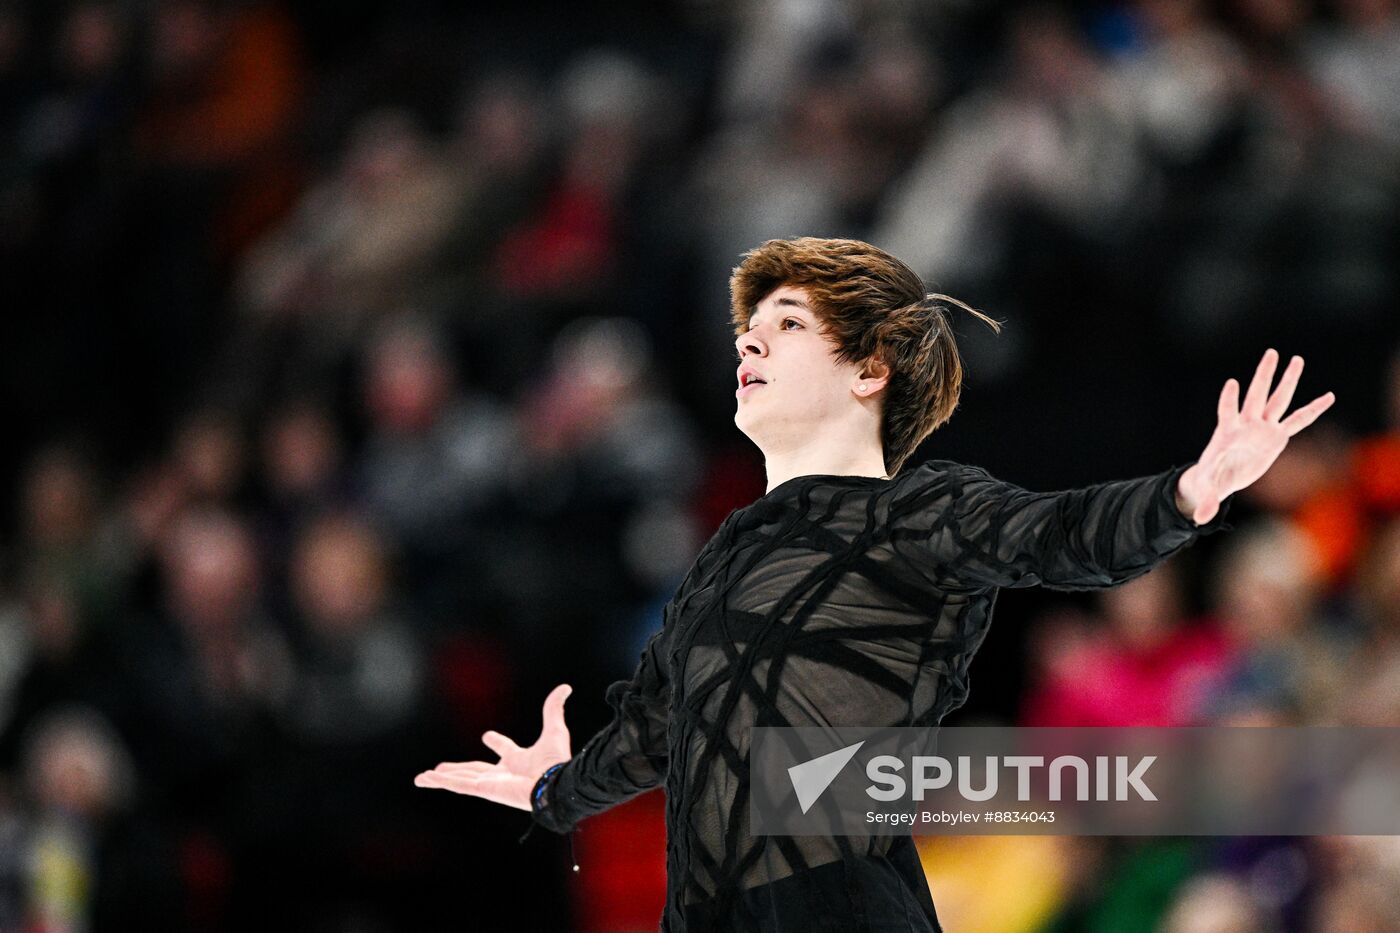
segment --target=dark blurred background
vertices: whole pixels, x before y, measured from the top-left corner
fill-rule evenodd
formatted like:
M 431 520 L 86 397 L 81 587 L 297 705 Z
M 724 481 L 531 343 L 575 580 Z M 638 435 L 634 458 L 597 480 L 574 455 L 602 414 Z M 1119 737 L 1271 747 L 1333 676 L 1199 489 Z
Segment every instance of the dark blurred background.
M 426 928 L 654 931 L 662 902 L 664 829 L 659 791 L 585 822 L 572 841 L 540 831 L 518 842 L 529 815 L 477 799 L 414 788 L 413 775 L 442 761 L 496 758 L 479 740 L 488 728 L 532 743 L 547 690 L 566 681 L 575 749 L 606 721 L 605 685 L 628 674 L 690 561 L 723 518 L 764 491 L 762 457 L 735 428 L 727 277 L 743 251 L 772 236 L 865 238 L 909 261 L 930 284 L 1007 322 L 1000 336 L 964 317 L 961 344 L 969 373 L 959 414 L 915 455 L 973 462 L 1025 487 L 1048 490 L 1155 472 L 1200 454 L 1226 377 L 1247 381 L 1266 347 L 1307 358 L 1294 407 L 1332 389 L 1339 399 L 1234 506 L 1232 524 L 1131 585 L 1098 594 L 1007 591 L 956 724 L 1400 723 L 1400 4 L 1393 0 L 1159 0 L 1091 5 L 930 0 L 713 0 L 464 6 L 427 0 L 6 0 L 0 3 L 0 373 L 6 419 L 0 523 L 0 931 L 200 930 L 396 931 Z M 1400 844 L 1391 838 L 1239 839 L 922 838 L 934 901 L 952 931 L 1220 933 L 1400 930 Z

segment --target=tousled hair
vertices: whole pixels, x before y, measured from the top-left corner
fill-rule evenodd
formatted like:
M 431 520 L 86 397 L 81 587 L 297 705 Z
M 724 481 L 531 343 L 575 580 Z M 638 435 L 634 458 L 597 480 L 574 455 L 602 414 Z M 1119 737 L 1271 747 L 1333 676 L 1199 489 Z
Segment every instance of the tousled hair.
M 892 371 L 883 397 L 880 437 L 888 475 L 895 476 L 922 441 L 949 420 L 959 401 L 963 369 L 950 323 L 950 306 L 961 308 L 999 332 L 1002 324 L 956 299 L 928 291 L 920 277 L 901 260 L 868 243 L 856 240 L 803 237 L 790 240 L 771 239 L 745 254 L 730 278 L 731 315 L 736 337 L 746 331 L 757 304 L 780 286 L 800 287 L 807 294 L 823 335 L 834 344 L 837 363 L 862 364 L 878 357 Z

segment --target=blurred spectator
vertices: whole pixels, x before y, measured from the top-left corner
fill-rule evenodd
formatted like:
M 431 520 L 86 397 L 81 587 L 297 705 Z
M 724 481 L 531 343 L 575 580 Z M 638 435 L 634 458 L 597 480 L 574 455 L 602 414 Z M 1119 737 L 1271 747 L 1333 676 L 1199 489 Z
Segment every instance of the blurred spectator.
M 1394 894 L 1395 879 L 1391 877 L 1340 880 L 1326 890 L 1318 902 L 1311 930 L 1318 932 L 1343 929 L 1360 933 L 1385 933 L 1400 927 L 1400 907 Z
M 1229 877 L 1202 875 L 1191 880 L 1180 893 L 1160 928 L 1163 933 L 1261 933 L 1273 927 L 1242 883 Z
M 1065 15 L 1044 6 L 1013 12 L 1004 67 L 997 80 L 953 104 L 937 123 L 920 160 L 885 201 L 875 237 L 929 281 L 963 283 L 1000 272 L 998 246 L 1004 239 L 997 226 L 1007 218 L 1003 210 L 1009 200 L 1032 200 L 1068 224 L 1091 232 L 1117 229 L 1142 184 L 1143 166 L 1135 145 L 1128 104 L 1116 86 L 1104 80 L 1102 67 Z
M 486 558 L 472 541 L 476 523 L 503 492 L 512 473 L 519 469 L 515 427 L 509 413 L 490 394 L 461 386 L 441 334 L 420 321 L 399 320 L 381 330 L 367 351 L 362 396 L 370 428 L 359 458 L 357 483 L 365 506 L 403 548 L 412 573 L 404 583 L 430 617 L 438 617 L 446 606 L 461 604 L 443 594 L 470 592 L 467 578 Z
M 22 738 L 26 731 L 49 710 L 67 704 L 79 703 L 108 711 L 114 709 L 123 684 L 106 667 L 112 645 L 110 634 L 94 630 L 90 615 L 85 613 L 70 580 L 35 567 L 25 580 L 15 616 L 6 619 L 5 715 L 0 730 L 0 761 L 11 768 L 18 763 Z
M 518 299 L 576 299 L 595 293 L 615 279 L 619 257 L 620 211 L 639 162 L 670 117 L 656 79 L 634 59 L 618 53 L 599 51 L 580 56 L 566 68 L 559 80 L 559 100 L 565 135 L 559 174 L 547 186 L 545 197 L 536 214 L 507 231 L 492 260 L 494 285 L 507 296 Z
M 308 525 L 292 561 L 295 593 L 301 619 L 299 669 L 283 716 L 290 731 L 302 742 L 337 744 L 367 744 L 405 726 L 421 699 L 423 672 L 418 646 L 405 624 L 387 614 L 389 577 L 384 545 L 365 524 L 347 516 L 322 518 Z
M 1324 887 L 1314 902 L 1306 933 L 1322 933 L 1333 930 L 1355 930 L 1359 933 L 1379 933 L 1400 927 L 1400 901 L 1396 898 L 1397 882 L 1400 877 L 1400 850 L 1395 846 L 1394 837 L 1380 836 L 1353 836 L 1349 837 L 1322 837 L 1318 839 L 1320 852 L 1317 861 L 1323 873 Z
M 1270 518 L 1257 526 L 1237 531 L 1231 547 L 1213 570 L 1213 603 L 1236 650 L 1235 661 L 1206 705 L 1210 715 L 1221 716 L 1257 706 L 1282 713 L 1289 722 L 1328 711 L 1349 681 L 1349 665 L 1357 647 L 1355 635 L 1336 620 L 1324 621 L 1314 616 L 1319 607 L 1320 576 L 1318 562 L 1305 537 L 1282 521 Z
M 265 430 L 262 440 L 262 465 L 268 497 L 274 502 L 288 507 L 321 504 L 335 495 L 335 484 L 342 457 L 337 427 L 326 410 L 313 402 L 304 401 L 291 403 L 275 412 Z
M 31 461 L 22 487 L 20 559 L 28 574 L 49 576 L 68 591 L 85 625 L 103 621 L 106 613 L 113 611 L 118 596 L 116 559 L 108 546 L 102 525 L 102 502 L 95 468 L 73 449 L 53 446 L 38 453 Z
M 1026 726 L 1147 726 L 1174 727 L 1200 724 L 1205 703 L 1234 660 L 1231 643 L 1212 620 L 1184 620 L 1179 574 L 1176 564 L 1170 561 L 1143 576 L 1100 594 L 1105 617 L 1097 625 L 1073 634 L 1071 642 L 1037 639 L 1043 649 L 1036 655 L 1040 684 L 1028 697 L 1021 721 Z
M 244 523 L 226 512 L 192 509 L 179 516 L 161 543 L 162 599 L 154 618 L 132 618 L 125 632 L 121 658 L 131 691 L 123 706 L 121 724 L 153 790 L 172 811 L 211 825 L 235 818 L 240 770 L 252 764 L 244 756 L 266 732 L 269 714 L 283 703 L 292 685 L 292 657 L 285 638 L 262 612 L 258 597 L 259 568 L 252 538 Z
M 462 193 L 435 254 L 424 300 L 426 306 L 449 308 L 454 328 L 466 339 L 469 360 L 489 377 L 490 384 L 509 388 L 533 362 L 534 342 L 521 337 L 523 307 L 496 294 L 493 258 L 503 232 L 521 225 L 538 203 L 553 166 L 553 150 L 558 132 L 551 127 L 552 102 L 539 82 L 523 71 L 492 72 L 468 87 L 444 155 L 459 177 Z
M 248 452 L 242 426 L 230 412 L 209 409 L 196 412 L 180 424 L 173 442 L 172 458 L 187 488 L 188 501 L 207 506 L 236 505 L 244 493 L 248 467 Z
M 659 503 L 685 501 L 697 480 L 694 430 L 673 402 L 652 388 L 654 365 L 650 343 L 636 322 L 616 318 L 580 320 L 559 335 L 547 369 L 519 405 L 520 457 L 510 476 L 512 527 L 499 529 L 492 570 L 495 589 L 506 599 L 512 624 L 527 639 L 560 613 L 574 614 L 582 603 L 608 608 L 598 615 L 617 624 L 619 609 L 657 586 L 656 574 L 648 565 L 627 566 L 621 562 L 628 529 Z M 575 631 L 579 650 L 591 653 L 632 644 L 627 634 Z
M 85 706 L 58 706 L 46 713 L 26 735 L 24 758 L 25 788 L 30 807 L 19 842 L 26 851 L 27 875 L 23 899 L 26 929 L 74 933 L 139 925 L 143 929 L 176 931 L 184 928 L 175 848 L 147 822 L 133 817 L 136 778 L 131 757 L 105 718 Z
M 1392 151 L 1400 150 L 1400 6 L 1393 0 L 1338 0 L 1331 4 L 1338 18 L 1334 24 L 1316 27 L 1308 58 L 1309 70 L 1331 94 L 1337 120 L 1355 136 L 1374 139 Z
M 294 216 L 258 243 L 245 261 L 242 277 L 243 299 L 256 326 L 272 329 L 278 336 L 299 335 L 307 343 L 303 351 L 314 361 L 336 361 L 366 332 L 376 318 L 398 310 L 409 301 L 428 260 L 434 255 L 455 213 L 461 193 L 458 171 L 441 156 L 410 112 L 390 108 L 362 117 L 355 128 L 338 172 L 307 192 Z
M 1332 589 L 1348 580 L 1364 547 L 1367 533 L 1367 516 L 1357 494 L 1356 484 L 1347 472 L 1348 455 L 1344 449 L 1349 439 L 1325 429 L 1288 447 L 1268 473 L 1245 493 L 1250 500 L 1287 519 L 1290 525 L 1306 538 L 1324 585 Z
M 1400 720 L 1400 519 L 1392 519 L 1374 538 L 1357 580 L 1357 595 L 1365 631 L 1365 645 L 1352 672 L 1354 687 L 1341 712 L 1348 722 L 1359 725 L 1388 726 Z
M 790 0 L 761 0 L 737 8 L 736 38 L 725 67 L 725 83 L 720 92 L 722 104 L 730 121 L 741 123 L 753 119 L 764 120 L 771 117 L 774 103 L 788 98 L 809 75 L 809 63 L 824 44 L 849 35 L 854 12 L 848 4 L 830 1 L 801 3 Z
M 290 558 L 294 538 L 305 523 L 320 512 L 349 500 L 351 492 L 341 435 L 331 412 L 316 401 L 303 398 L 275 407 L 264 424 L 259 442 L 259 476 L 263 506 L 259 525 L 260 537 L 275 592 L 268 594 L 280 604 L 286 605 L 282 570 Z

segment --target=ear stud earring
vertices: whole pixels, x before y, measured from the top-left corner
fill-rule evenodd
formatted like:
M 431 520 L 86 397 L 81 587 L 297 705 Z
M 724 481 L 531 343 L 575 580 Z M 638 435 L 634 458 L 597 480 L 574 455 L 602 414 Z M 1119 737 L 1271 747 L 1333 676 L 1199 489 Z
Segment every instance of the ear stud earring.
M 859 391 L 863 392 L 866 391 L 867 387 L 864 383 L 859 386 Z

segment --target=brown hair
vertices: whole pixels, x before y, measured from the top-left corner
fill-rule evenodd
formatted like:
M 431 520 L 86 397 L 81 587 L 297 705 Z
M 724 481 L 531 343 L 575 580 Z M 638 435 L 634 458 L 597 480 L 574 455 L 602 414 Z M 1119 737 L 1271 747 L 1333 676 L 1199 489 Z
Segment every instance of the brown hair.
M 807 293 L 823 334 L 835 344 L 837 362 L 859 364 L 878 357 L 892 370 L 882 405 L 881 438 L 887 472 L 893 477 L 924 439 L 950 418 L 959 401 L 963 371 L 949 319 L 949 305 L 960 307 L 1000 332 L 999 322 L 956 299 L 927 291 L 920 277 L 898 258 L 859 240 L 804 237 L 791 240 L 773 239 L 746 253 L 730 279 L 731 313 L 736 337 L 744 332 L 758 303 L 781 285 L 800 287 Z

